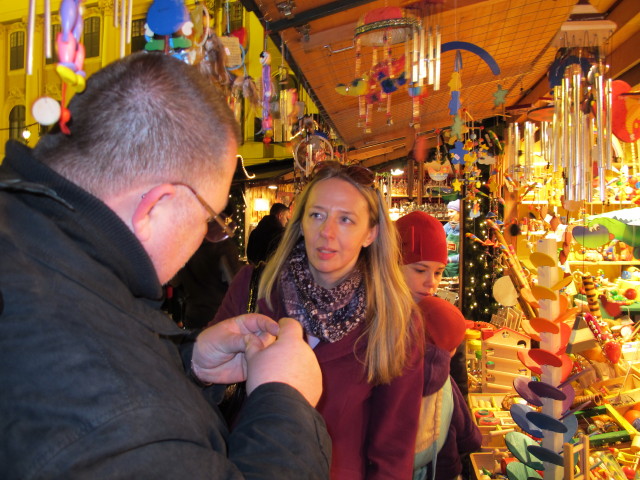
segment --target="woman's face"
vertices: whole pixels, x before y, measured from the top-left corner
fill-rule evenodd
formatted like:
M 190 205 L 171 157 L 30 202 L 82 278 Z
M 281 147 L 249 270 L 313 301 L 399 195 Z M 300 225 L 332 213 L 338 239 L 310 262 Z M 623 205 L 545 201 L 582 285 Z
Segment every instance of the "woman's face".
M 369 226 L 369 211 L 366 200 L 356 187 L 344 180 L 336 178 L 331 178 L 319 182 L 313 187 L 305 207 L 301 224 L 312 276 L 317 283 L 325 288 L 332 288 L 339 284 L 352 270 L 358 259 L 361 249 L 371 244 L 377 236 L 378 228 Z
M 406 283 L 411 291 L 413 299 L 417 304 L 423 297 L 434 295 L 441 281 L 445 265 L 436 261 L 422 261 L 414 263 L 403 265 L 402 269 Z

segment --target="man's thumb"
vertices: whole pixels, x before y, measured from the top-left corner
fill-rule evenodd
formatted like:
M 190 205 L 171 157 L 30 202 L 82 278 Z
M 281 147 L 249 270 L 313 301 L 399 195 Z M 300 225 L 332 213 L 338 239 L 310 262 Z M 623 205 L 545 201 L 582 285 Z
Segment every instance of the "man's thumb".
M 279 320 L 280 331 L 277 338 L 290 339 L 303 339 L 303 331 L 302 326 L 299 321 L 289 317 L 284 317 Z

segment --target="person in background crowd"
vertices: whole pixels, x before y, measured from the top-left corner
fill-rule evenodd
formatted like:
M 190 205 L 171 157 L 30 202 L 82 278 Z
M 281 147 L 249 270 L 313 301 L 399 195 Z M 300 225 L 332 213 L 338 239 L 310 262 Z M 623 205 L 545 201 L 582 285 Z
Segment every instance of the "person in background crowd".
M 247 245 L 247 259 L 254 265 L 267 260 L 276 249 L 281 239 L 290 216 L 290 208 L 281 203 L 274 203 L 270 210 L 270 213 L 262 218 L 254 230 L 250 233 Z
M 322 162 L 316 167 L 314 175 L 296 201 L 295 211 L 278 248 L 264 268 L 258 287 L 258 311 L 275 318 L 284 315 L 297 319 L 303 325 L 307 340 L 313 348 L 322 368 L 324 392 L 317 408 L 325 419 L 334 446 L 331 473 L 332 480 L 408 479 L 412 476 L 415 442 L 423 379 L 423 332 L 416 309 L 399 267 L 397 236 L 380 192 L 374 187 L 374 172 L 357 165 L 346 166 L 335 162 Z M 220 320 L 246 310 L 253 266 L 240 271 L 230 288 L 215 320 Z
M 173 320 L 181 321 L 183 328 L 194 329 L 202 329 L 213 319 L 232 280 L 243 265 L 239 258 L 239 251 L 235 239 L 231 238 L 216 242 L 214 237 L 207 235 L 198 249 L 185 265 L 174 277 L 170 282 L 175 296 L 180 299 L 182 316 Z M 209 231 L 215 235 L 215 223 L 210 225 Z M 222 215 L 229 219 L 230 212 L 226 212 Z
M 443 274 L 444 277 L 459 277 L 460 231 L 460 199 L 457 199 L 448 203 L 447 206 L 449 218 L 449 222 L 444 225 L 444 229 L 446 237 L 448 253 L 448 261 Z
M 421 410 L 419 434 L 416 445 L 416 458 L 414 479 L 453 479 L 462 472 L 462 457 L 480 447 L 480 433 L 470 416 L 463 396 L 456 382 L 449 382 L 451 356 L 464 339 L 465 321 L 460 311 L 452 304 L 434 296 L 440 283 L 447 261 L 447 243 L 442 225 L 436 218 L 422 211 L 414 211 L 398 219 L 396 225 L 401 240 L 402 270 L 414 300 L 422 309 L 427 345 L 424 360 L 425 380 L 423 390 L 424 399 Z M 466 383 L 466 368 L 460 382 Z
M 444 226 L 448 252 L 448 261 L 446 265 L 442 276 L 447 278 L 454 277 L 459 277 L 460 273 L 460 209 L 461 203 L 459 198 L 447 204 L 449 220 Z M 464 350 L 464 345 L 460 345 L 458 348 L 451 361 L 451 375 L 455 379 L 462 394 L 466 399 L 468 394 L 468 377 L 466 367 L 466 353 Z
M 154 478 L 237 479 L 260 476 L 277 479 L 327 478 L 330 464 L 330 440 L 321 416 L 313 408 L 321 394 L 321 374 L 316 358 L 303 339 L 299 323 L 287 318 L 278 323 L 260 314 L 245 315 L 224 321 L 195 337 L 180 329 L 159 309 L 163 283 L 168 281 L 199 247 L 211 222 L 220 225 L 219 239 L 232 234 L 216 213 L 225 207 L 236 161 L 239 130 L 222 94 L 196 68 L 165 54 L 139 52 L 110 64 L 89 78 L 84 92 L 75 94 L 68 107 L 71 115 L 68 135 L 55 126 L 33 149 L 9 141 L 0 171 L 0 295 L 4 300 L 0 315 L 0 428 L 3 438 L 0 453 L 3 479 L 46 478 Z M 222 384 L 247 380 L 248 401 L 235 430 L 230 433 L 216 405 L 217 385 L 203 389 L 202 382 Z

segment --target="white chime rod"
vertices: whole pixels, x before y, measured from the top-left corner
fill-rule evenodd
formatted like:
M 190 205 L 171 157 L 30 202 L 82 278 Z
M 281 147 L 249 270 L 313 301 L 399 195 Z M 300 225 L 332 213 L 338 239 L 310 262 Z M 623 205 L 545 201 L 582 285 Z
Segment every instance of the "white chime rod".
M 569 134 L 568 135 L 570 121 L 569 116 L 570 109 L 569 108 L 569 78 L 565 76 L 562 80 L 562 110 L 563 114 L 562 125 L 562 157 L 563 163 L 566 173 L 566 183 L 567 200 L 574 200 L 572 184 L 575 182 L 573 164 L 571 160 Z
M 584 119 L 583 136 L 585 155 L 589 159 L 589 152 L 593 151 L 594 143 L 593 145 L 594 138 L 592 133 L 594 128 L 594 121 L 592 117 L 587 115 L 583 115 Z M 585 180 L 583 190 L 584 188 L 584 198 L 590 201 L 593 199 L 593 187 L 592 168 L 588 168 L 588 165 L 592 165 L 590 160 L 589 163 L 585 163 Z M 600 191 L 601 201 L 604 201 L 604 195 L 605 189 L 604 176 L 601 171 L 600 176 Z
M 419 45 L 420 31 L 422 30 L 422 26 L 418 29 L 414 30 L 413 38 L 412 61 L 412 81 L 420 87 L 422 86 L 422 82 L 419 76 L 419 65 L 421 58 L 419 52 Z
M 605 170 L 604 121 L 604 86 L 602 73 L 598 72 L 595 78 L 596 114 L 597 158 L 596 157 L 599 179 L 599 189 L 600 201 L 604 202 L 605 198 Z
M 131 39 L 132 19 L 132 8 L 133 0 L 128 0 L 128 5 L 126 21 L 126 43 L 129 44 L 131 43 Z
M 126 23 L 126 16 L 127 6 L 126 4 L 127 0 L 120 0 L 120 11 L 119 13 L 120 17 L 119 21 L 120 29 L 120 37 L 119 35 L 120 43 L 120 48 L 119 50 L 120 58 L 123 58 L 125 55 L 125 45 Z
M 427 77 L 428 75 L 427 81 L 429 85 L 433 85 L 434 81 L 434 45 L 433 30 L 430 25 L 428 32 L 428 55 L 425 60 L 428 65 Z
M 26 74 L 31 76 L 33 67 L 33 62 L 34 40 L 35 30 L 36 0 L 29 0 L 29 7 L 27 25 L 27 37 L 26 68 Z
M 436 27 L 436 38 L 435 67 L 435 71 L 434 90 L 437 91 L 440 89 L 440 75 L 441 53 L 441 36 L 440 27 L 438 24 Z
M 553 161 L 554 171 L 558 171 L 562 168 L 561 155 L 562 151 L 561 146 L 562 146 L 561 125 L 563 106 L 561 99 L 562 98 L 561 94 L 562 90 L 561 86 L 556 86 L 554 89 L 554 106 L 555 104 L 552 126 L 553 148 L 553 154 L 554 156 Z
M 578 186 L 577 184 L 580 179 L 578 175 L 578 165 L 582 165 L 586 160 L 582 154 L 581 144 L 579 134 L 581 122 L 580 116 L 582 112 L 580 107 L 581 95 L 581 75 L 579 72 L 575 72 L 573 76 L 573 87 L 572 91 L 573 95 L 572 101 L 573 107 L 573 118 L 571 123 L 572 153 L 572 160 L 574 163 L 574 168 L 576 171 L 576 176 L 574 180 L 578 180 L 573 185 L 575 191 L 574 200 L 582 200 L 578 194 Z
M 611 171 L 612 167 L 612 94 L 612 80 L 610 78 L 606 80 L 605 87 L 605 106 L 606 130 L 605 156 L 606 168 Z
M 45 51 L 45 55 L 47 59 L 52 59 L 52 52 L 51 29 L 51 9 L 50 0 L 44 0 L 44 35 Z
M 427 76 L 427 68 L 425 62 L 426 54 L 425 56 L 426 46 L 425 29 L 420 27 L 419 54 L 420 61 L 419 64 L 419 71 L 420 85 L 423 85 L 424 80 Z

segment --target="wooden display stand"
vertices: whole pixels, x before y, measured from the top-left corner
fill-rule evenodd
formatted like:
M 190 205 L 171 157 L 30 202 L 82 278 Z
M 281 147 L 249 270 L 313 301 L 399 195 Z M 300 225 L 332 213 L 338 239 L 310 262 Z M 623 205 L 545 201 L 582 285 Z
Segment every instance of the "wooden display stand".
M 590 471 L 589 462 L 589 436 L 585 435 L 578 444 L 565 443 L 563 446 L 563 453 L 565 465 L 564 468 L 564 480 L 589 480 L 590 476 L 588 472 Z M 579 474 L 575 475 L 575 453 L 579 454 L 579 458 L 578 465 L 580 470 Z
M 500 392 L 504 393 L 512 391 L 513 381 L 518 376 L 530 376 L 530 372 L 522 364 L 518 359 L 517 352 L 524 349 L 528 350 L 531 346 L 531 340 L 528 336 L 505 327 L 494 332 L 492 336 L 482 341 L 482 393 Z M 494 363 L 488 365 L 489 361 Z

